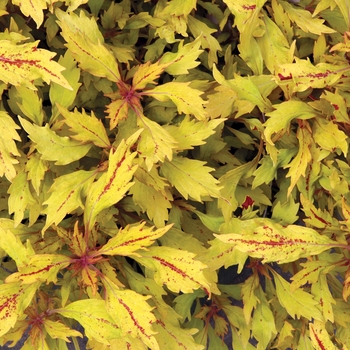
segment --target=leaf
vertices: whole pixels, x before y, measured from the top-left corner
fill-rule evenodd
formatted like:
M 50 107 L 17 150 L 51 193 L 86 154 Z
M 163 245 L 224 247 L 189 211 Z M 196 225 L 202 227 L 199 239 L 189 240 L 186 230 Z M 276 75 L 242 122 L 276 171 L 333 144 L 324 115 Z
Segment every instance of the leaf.
M 49 123 L 42 127 L 32 124 L 23 118 L 19 117 L 20 122 L 25 130 L 29 135 L 30 139 L 35 143 L 35 147 L 41 155 L 41 159 L 45 160 L 54 161 L 56 165 L 65 165 L 80 159 L 85 156 L 91 147 L 91 144 L 84 145 L 77 141 L 71 139 L 66 136 L 62 137 L 58 135 L 50 128 Z
M 5 283 L 0 285 L 0 338 L 9 331 L 15 325 L 18 318 L 23 315 L 25 310 L 31 302 L 34 296 L 39 285 L 38 283 L 34 283 L 29 285 L 22 286 L 20 282 L 16 283 Z
M 171 162 L 166 160 L 161 166 L 161 170 L 164 175 L 169 181 L 181 194 L 186 199 L 191 198 L 202 203 L 203 197 L 209 196 L 219 198 L 220 196 L 220 187 L 218 187 L 219 181 L 209 174 L 214 169 L 204 166 L 205 162 L 200 161 L 177 156 L 174 156 Z
M 98 27 L 95 19 L 86 17 L 83 11 L 80 11 L 80 16 L 72 12 L 70 13 L 66 13 L 59 9 L 56 9 L 55 13 L 59 21 L 58 23 L 62 30 L 61 34 L 67 43 L 66 45 L 72 55 L 79 63 L 80 68 L 98 77 L 105 77 L 111 81 L 117 82 L 120 81 L 120 75 L 117 63 L 112 53 L 104 45 L 104 38 Z
M 339 130 L 338 126 L 332 121 L 328 121 L 323 118 L 315 118 L 315 122 L 313 124 L 313 134 L 315 141 L 324 149 L 333 152 L 339 147 L 346 156 L 348 151 L 348 147 L 347 136 L 342 130 Z
M 111 119 L 110 120 L 110 128 L 111 130 L 117 126 L 119 122 L 128 118 L 129 104 L 127 100 L 123 98 L 118 97 L 118 99 L 116 99 L 106 106 L 108 115 L 107 118 Z M 114 96 L 110 96 L 111 98 Z
M 1 136 L 0 141 L 0 177 L 4 176 L 11 182 L 16 175 L 16 171 L 14 165 L 18 163 L 18 160 L 15 159 L 15 156 L 20 156 L 19 152 L 14 141 L 14 140 L 21 141 L 21 139 L 18 134 L 16 130 L 20 128 L 13 120 L 6 111 L 0 111 L 0 132 Z
M 130 149 L 136 141 L 142 130 L 139 130 L 126 140 L 122 140 L 116 150 L 111 149 L 109 156 L 109 163 L 107 172 L 103 173 L 101 177 L 96 182 L 91 185 L 87 194 L 84 215 L 84 222 L 87 233 L 91 230 L 95 223 L 97 215 L 104 209 L 108 208 L 122 199 L 127 191 L 133 184 L 131 181 L 133 175 L 137 168 L 137 165 L 133 165 L 133 160 L 136 156 L 136 152 L 131 153 Z
M 336 350 L 337 348 L 333 343 L 326 329 L 326 327 L 324 323 L 316 319 L 313 323 L 309 323 L 309 325 L 310 337 L 315 350 Z
M 138 144 L 137 150 L 140 155 L 145 158 L 145 162 L 149 171 L 156 162 L 163 162 L 167 159 L 172 161 L 173 152 L 177 145 L 176 140 L 168 133 L 166 129 L 157 123 L 149 119 L 144 116 L 139 116 L 138 121 L 139 127 L 144 129 L 141 135 L 141 138 Z
M 86 335 L 89 339 L 95 339 L 103 344 L 109 345 L 111 340 L 122 337 L 122 331 L 115 323 L 115 322 L 106 310 L 105 300 L 89 299 L 76 301 L 61 309 L 56 309 L 56 312 L 68 318 L 72 318 L 78 321 L 84 328 Z
M 157 100 L 164 102 L 171 100 L 177 107 L 178 113 L 190 114 L 194 115 L 195 118 L 199 120 L 205 120 L 206 118 L 205 111 L 203 107 L 205 102 L 200 96 L 204 93 L 196 89 L 189 87 L 190 83 L 186 82 L 168 82 L 170 83 L 165 83 L 156 87 L 151 90 L 147 91 L 147 95 L 151 96 Z
M 10 214 L 14 213 L 14 226 L 17 226 L 23 220 L 25 211 L 35 205 L 37 202 L 33 196 L 30 189 L 29 184 L 27 180 L 27 175 L 24 171 L 17 174 L 7 192 L 10 194 L 8 201 L 9 212 Z
M 38 28 L 40 27 L 44 20 L 44 16 L 43 11 L 47 9 L 47 1 L 45 0 L 13 0 L 12 2 L 14 6 L 15 5 L 19 6 L 20 9 L 23 14 L 28 17 L 32 18 L 35 22 Z
M 49 191 L 50 196 L 43 204 L 47 206 L 45 210 L 46 216 L 46 223 L 43 229 L 43 231 L 50 227 L 53 223 L 57 225 L 63 220 L 66 215 L 72 213 L 76 208 L 85 208 L 82 200 L 97 174 L 95 170 L 91 171 L 78 170 L 69 174 L 58 177 L 55 180 Z
M 259 285 L 259 280 L 258 275 L 259 274 L 255 273 L 246 279 L 242 285 L 241 292 L 242 299 L 243 303 L 243 312 L 246 323 L 249 324 L 251 319 L 253 309 L 256 309 L 257 303 L 260 302 L 260 301 L 255 294 L 255 290 L 257 289 Z M 254 314 L 254 316 L 256 312 L 255 310 Z
M 48 50 L 38 48 L 39 41 L 21 44 L 17 44 L 7 40 L 0 40 L 0 80 L 6 83 L 10 83 L 15 86 L 19 86 L 22 85 L 31 89 L 36 90 L 33 81 L 40 78 L 48 84 L 54 82 L 70 90 L 72 89 L 68 82 L 61 73 L 64 68 L 51 59 L 56 55 Z
M 77 336 L 82 338 L 84 336 L 78 331 L 70 328 L 66 326 L 66 325 L 59 321 L 52 321 L 48 319 L 44 319 L 43 324 L 45 331 L 49 334 L 52 339 L 57 339 L 57 338 L 65 340 L 66 342 L 70 342 L 69 341 L 68 337 L 77 337 Z
M 289 130 L 290 125 L 289 125 L 292 120 L 297 118 L 303 120 L 313 118 L 317 113 L 314 109 L 307 104 L 301 101 L 291 100 L 273 106 L 276 108 L 274 111 L 266 113 L 266 116 L 271 117 L 264 123 L 265 129 L 264 134 L 267 142 L 274 146 L 274 142 L 272 139 L 273 134 L 277 133 L 276 138 L 280 138 L 283 134 Z
M 176 52 L 167 52 L 163 54 L 160 60 L 160 64 L 169 63 L 171 64 L 164 69 L 169 74 L 173 75 L 177 75 L 188 74 L 190 69 L 197 67 L 201 62 L 196 60 L 203 51 L 204 50 L 200 50 L 201 40 L 201 35 L 193 41 L 185 45 L 183 40 L 180 41 Z
M 314 34 L 319 35 L 326 33 L 334 33 L 335 31 L 328 27 L 323 24 L 324 20 L 323 19 L 313 18 L 311 14 L 308 10 L 297 7 L 293 4 L 291 4 L 286 1 L 281 1 L 280 3 L 291 21 L 296 23 L 303 31 L 307 33 L 309 32 Z
M 291 182 L 287 192 L 287 196 L 289 196 L 294 188 L 298 181 L 301 176 L 305 177 L 306 173 L 306 169 L 313 159 L 310 151 L 313 140 L 309 125 L 306 120 L 305 122 L 299 122 L 299 127 L 297 131 L 297 136 L 299 143 L 299 147 L 297 155 L 295 157 L 285 168 L 290 168 L 286 176 L 291 178 Z
M 12 258 L 16 263 L 17 267 L 21 266 L 28 262 L 29 258 L 28 259 L 29 252 L 22 243 L 17 235 L 13 234 L 11 230 L 0 227 L 0 234 L 1 238 L 0 243 L 0 248 L 4 250 L 8 256 Z M 2 226 L 6 226 L 3 224 L 2 222 Z
M 35 284 L 36 281 L 45 282 L 48 284 L 51 282 L 56 283 L 57 279 L 57 275 L 59 271 L 69 266 L 71 262 L 71 258 L 64 255 L 54 254 L 38 254 L 31 256 L 26 264 L 19 267 L 19 272 L 13 273 L 6 279 L 5 283 L 11 283 L 21 281 L 23 285 L 30 284 Z
M 309 320 L 313 319 L 316 320 L 323 321 L 323 317 L 321 313 L 317 307 L 318 302 L 313 299 L 312 295 L 303 291 L 300 288 L 292 292 L 290 290 L 290 284 L 283 278 L 275 272 L 273 274 L 276 287 L 277 296 L 279 301 L 281 305 L 288 313 L 291 317 L 295 319 L 295 315 L 298 319 L 302 316 Z
M 113 283 L 104 277 L 103 282 L 106 292 L 106 309 L 120 328 L 123 336 L 130 336 L 136 338 L 140 338 L 151 350 L 159 350 L 159 345 L 153 335 L 157 333 L 152 328 L 152 324 L 157 320 L 152 312 L 152 307 L 146 302 L 152 296 L 144 296 L 135 292 L 132 290 L 122 290 L 115 288 Z
M 65 123 L 70 127 L 70 131 L 76 134 L 71 136 L 75 140 L 81 141 L 81 143 L 88 143 L 92 142 L 99 147 L 106 148 L 110 147 L 110 142 L 106 132 L 106 130 L 101 121 L 95 115 L 93 111 L 91 111 L 91 116 L 87 115 L 83 108 L 81 114 L 75 107 L 74 112 L 70 112 L 65 108 L 61 106 L 57 105 L 58 109 L 65 119 Z
M 198 260 L 194 260 L 195 254 L 182 250 L 175 249 L 168 247 L 157 247 L 151 246 L 148 251 L 140 251 L 141 258 L 137 257 L 134 259 L 154 272 L 154 280 L 160 285 L 166 284 L 169 289 L 177 294 L 180 290 L 184 293 L 191 293 L 198 288 L 205 290 L 209 296 L 213 293 L 219 294 L 215 283 L 216 273 L 214 272 L 204 271 L 208 267 Z
M 142 222 L 141 224 L 137 225 L 127 225 L 124 229 L 120 229 L 116 236 L 110 239 L 104 246 L 99 249 L 98 254 L 104 255 L 140 256 L 136 251 L 140 249 L 144 249 L 148 246 L 154 243 L 156 239 L 164 235 L 173 225 L 168 225 L 162 228 L 154 230 L 153 231 L 154 227 L 144 227 L 146 223 Z
M 272 221 L 265 219 L 264 224 L 254 229 L 253 232 L 245 232 L 241 234 L 236 233 L 219 235 L 213 235 L 225 243 L 230 243 L 234 245 L 236 249 L 246 253 L 251 257 L 263 259 L 262 263 L 270 262 L 285 263 L 294 261 L 300 258 L 307 257 L 311 255 L 317 255 L 324 251 L 338 245 L 337 243 L 326 236 L 321 236 L 313 229 L 296 225 L 289 225 L 285 227 Z
M 160 75 L 165 69 L 169 64 L 162 64 L 158 62 L 151 64 L 151 62 L 146 62 L 146 63 L 139 66 L 138 66 L 136 71 L 133 77 L 132 84 L 133 89 L 136 90 L 141 90 L 145 88 L 147 84 L 156 84 L 154 80 L 159 78 Z
M 278 85 L 282 87 L 290 85 L 292 92 L 303 92 L 310 88 L 323 88 L 334 85 L 338 82 L 344 71 L 348 69 L 348 66 L 334 65 L 327 63 L 320 63 L 314 66 L 308 59 L 304 60 L 295 58 L 295 63 L 280 64 L 275 71 L 275 80 Z

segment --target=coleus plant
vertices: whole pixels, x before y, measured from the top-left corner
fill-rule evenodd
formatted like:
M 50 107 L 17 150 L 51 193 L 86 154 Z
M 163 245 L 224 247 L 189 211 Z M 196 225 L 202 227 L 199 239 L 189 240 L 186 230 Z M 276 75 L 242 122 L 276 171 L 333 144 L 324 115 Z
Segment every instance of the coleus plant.
M 78 338 L 88 337 L 87 349 L 326 349 L 349 348 L 350 296 L 349 240 L 350 218 L 349 114 L 350 100 L 350 10 L 348 0 L 285 1 L 281 0 L 148 1 L 140 2 L 100 0 L 52 1 L 1 1 L 0 72 L 1 85 L 0 196 L 0 345 L 17 342 L 29 333 L 22 349 L 67 349 L 67 341 L 79 348 Z M 218 272 L 233 265 L 242 276 L 240 283 L 218 280 Z

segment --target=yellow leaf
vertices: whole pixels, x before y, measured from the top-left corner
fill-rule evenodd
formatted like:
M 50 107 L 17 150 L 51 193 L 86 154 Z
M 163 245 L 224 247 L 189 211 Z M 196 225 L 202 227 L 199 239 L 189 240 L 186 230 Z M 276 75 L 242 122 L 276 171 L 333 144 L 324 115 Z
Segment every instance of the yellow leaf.
M 249 324 L 251 319 L 253 309 L 255 309 L 257 304 L 259 300 L 255 294 L 255 290 L 258 288 L 259 284 L 259 278 L 257 273 L 252 274 L 248 279 L 246 279 L 242 285 L 241 292 L 243 304 L 243 312 L 246 323 Z
M 70 112 L 64 107 L 57 105 L 58 109 L 65 119 L 65 123 L 69 126 L 71 131 L 75 134 L 71 137 L 83 143 L 87 143 L 92 142 L 98 147 L 107 148 L 110 146 L 110 142 L 106 132 L 106 130 L 101 121 L 95 116 L 93 111 L 91 111 L 91 116 L 87 115 L 84 109 L 83 109 L 81 114 L 75 107 L 74 112 Z
M 75 209 L 84 207 L 82 200 L 83 197 L 96 176 L 96 171 L 90 171 L 78 170 L 78 171 L 56 178 L 49 191 L 50 196 L 43 204 L 47 206 L 45 212 L 47 216 L 45 225 L 42 231 L 44 231 L 54 223 L 57 225 L 63 220 L 66 215 L 72 213 Z
M 49 334 L 51 338 L 55 339 L 57 338 L 65 340 L 66 342 L 70 342 L 69 341 L 68 337 L 83 337 L 83 335 L 78 331 L 70 328 L 66 326 L 66 325 L 59 321 L 52 321 L 46 318 L 45 318 L 43 322 L 43 324 L 45 331 Z
M 98 77 L 105 77 L 111 81 L 116 82 L 120 81 L 120 75 L 117 63 L 112 53 L 104 45 L 104 39 L 102 34 L 98 27 L 95 18 L 88 18 L 83 11 L 80 11 L 80 16 L 72 12 L 71 13 L 67 13 L 57 8 L 55 13 L 59 21 L 58 23 L 62 30 L 62 35 L 67 43 L 66 45 L 71 52 L 73 57 L 78 61 L 81 68 L 86 71 Z
M 98 252 L 99 255 L 104 255 L 141 256 L 136 251 L 140 249 L 144 249 L 148 246 L 154 243 L 156 239 L 164 235 L 173 225 L 168 225 L 165 227 L 158 229 L 154 231 L 154 227 L 145 227 L 145 222 L 138 225 L 127 225 L 124 229 L 120 229 L 116 236 L 110 239 Z
M 24 15 L 34 20 L 38 28 L 40 27 L 44 20 L 44 15 L 42 11 L 47 9 L 47 2 L 49 1 L 43 0 L 13 0 L 13 4 L 19 6 L 19 8 Z
M 14 140 L 21 141 L 21 139 L 18 134 L 16 130 L 20 128 L 13 120 L 5 111 L 0 111 L 0 135 L 1 133 L 0 142 L 0 176 L 1 178 L 4 174 L 8 180 L 11 182 L 16 175 L 16 171 L 14 165 L 18 163 L 18 160 L 15 159 L 15 156 L 20 156 L 19 152 L 14 141 Z
M 78 321 L 84 328 L 87 337 L 92 340 L 96 340 L 103 344 L 110 345 L 111 340 L 122 337 L 122 332 L 120 328 L 106 310 L 106 305 L 104 300 L 90 299 L 86 299 L 84 300 L 80 300 L 73 302 L 64 308 L 57 309 L 56 312 L 68 318 L 72 318 Z
M 220 294 L 216 286 L 217 274 L 213 271 L 209 271 L 206 265 L 197 260 L 194 260 L 195 254 L 185 251 L 163 246 L 161 247 L 157 247 L 151 246 L 148 251 L 138 251 L 142 258 L 134 257 L 140 264 L 144 265 L 152 271 L 154 271 L 154 280 L 160 285 L 166 284 L 169 289 L 177 294 L 180 290 L 184 293 L 191 293 L 197 289 L 204 289 L 210 298 L 211 293 Z
M 332 341 L 324 323 L 318 320 L 314 320 L 314 322 L 313 323 L 309 323 L 309 327 L 310 337 L 315 350 L 335 350 L 339 348 L 332 342 Z
M 102 279 L 106 292 L 106 309 L 120 328 L 123 335 L 139 338 L 152 350 L 159 350 L 159 345 L 153 335 L 157 333 L 152 328 L 152 324 L 157 320 L 152 312 L 152 307 L 146 302 L 152 296 L 144 296 L 135 292 L 132 290 L 120 290 L 119 288 L 115 288 L 113 283 L 107 278 Z
M 60 72 L 65 69 L 56 62 L 51 59 L 56 55 L 48 50 L 37 48 L 39 41 L 29 43 L 19 44 L 6 40 L 0 40 L 0 78 L 3 82 L 18 86 L 22 85 L 34 90 L 36 90 L 33 81 L 40 78 L 48 84 L 54 82 L 68 89 L 72 89 L 68 82 Z
M 124 196 L 127 191 L 134 183 L 130 182 L 137 167 L 137 165 L 132 164 L 137 152 L 130 153 L 130 149 L 134 144 L 142 131 L 141 129 L 125 140 L 123 139 L 116 150 L 111 149 L 109 157 L 109 164 L 107 172 L 103 173 L 101 177 L 94 183 L 90 187 L 87 196 L 84 214 L 84 221 L 86 232 L 90 232 L 95 223 L 97 215 L 104 209 L 105 209 L 120 201 Z
M 29 135 L 30 139 L 35 143 L 35 147 L 41 155 L 41 159 L 45 160 L 54 161 L 56 165 L 65 165 L 80 159 L 86 155 L 92 145 L 90 144 L 84 145 L 80 142 L 73 140 L 66 136 L 62 137 L 56 134 L 56 132 L 52 130 L 48 123 L 43 127 L 32 124 L 23 118 L 19 117 L 20 122 L 25 130 Z
M 113 101 L 109 104 L 106 106 L 108 115 L 109 116 L 106 117 L 110 119 L 110 128 L 111 130 L 117 126 L 119 122 L 127 118 L 128 117 L 129 105 L 127 100 L 123 98 L 122 98 L 118 95 L 117 99 Z M 112 98 L 114 96 L 108 95 Z
M 265 218 L 261 226 L 243 233 L 235 233 L 219 235 L 214 235 L 220 240 L 226 243 L 230 243 L 239 250 L 246 253 L 252 257 L 262 259 L 263 262 L 272 262 L 285 263 L 294 261 L 300 258 L 309 257 L 312 255 L 317 255 L 326 250 L 338 245 L 338 243 L 330 239 L 326 236 L 318 234 L 315 230 L 303 226 L 293 225 L 283 226 Z
M 205 102 L 200 96 L 204 93 L 196 89 L 189 87 L 190 83 L 186 82 L 169 82 L 158 86 L 151 90 L 147 91 L 147 95 L 151 96 L 156 99 L 163 102 L 171 100 L 177 107 L 178 113 L 190 114 L 194 115 L 198 120 L 205 120 L 206 118 L 205 111 L 203 107 Z
M 159 62 L 157 62 L 153 64 L 152 65 L 150 61 L 146 63 L 141 65 L 137 67 L 137 69 L 133 77 L 132 86 L 134 90 L 141 90 L 145 88 L 147 84 L 155 84 L 155 79 L 159 78 L 160 75 L 165 69 L 169 64 L 162 64 Z
M 207 163 L 200 161 L 177 156 L 174 156 L 171 162 L 166 160 L 162 165 L 161 170 L 164 175 L 169 181 L 182 195 L 186 200 L 190 197 L 197 201 L 202 202 L 203 198 L 209 196 L 217 198 L 221 198 L 220 189 L 218 185 L 219 181 L 209 174 L 213 169 L 204 165 Z
M 35 283 L 28 285 L 23 285 L 22 286 L 20 282 L 16 283 L 5 283 L 0 285 L 0 337 L 7 333 L 16 323 L 19 316 L 23 315 L 24 311 L 31 302 L 34 295 L 35 295 L 36 291 L 40 284 L 39 283 Z

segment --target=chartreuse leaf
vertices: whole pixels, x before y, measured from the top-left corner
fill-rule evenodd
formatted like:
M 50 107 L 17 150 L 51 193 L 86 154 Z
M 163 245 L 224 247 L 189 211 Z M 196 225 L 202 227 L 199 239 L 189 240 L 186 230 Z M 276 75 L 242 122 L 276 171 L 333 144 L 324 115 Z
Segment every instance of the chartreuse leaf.
M 132 84 L 133 89 L 136 90 L 141 90 L 145 88 L 147 84 L 155 84 L 154 80 L 159 78 L 160 75 L 169 64 L 162 64 L 159 62 L 157 62 L 153 64 L 150 62 L 145 63 L 139 66 L 138 67 L 133 77 Z
M 326 33 L 334 33 L 334 30 L 324 25 L 324 20 L 322 19 L 314 18 L 311 13 L 307 10 L 299 7 L 286 1 L 279 1 L 288 16 L 292 22 L 296 23 L 304 32 L 308 33 L 308 32 L 319 35 Z
M 274 139 L 279 139 L 285 132 L 289 130 L 290 124 L 291 121 L 296 118 L 299 119 L 309 119 L 315 117 L 317 112 L 311 107 L 307 104 L 301 101 L 290 100 L 274 106 L 275 110 L 271 112 L 265 114 L 269 117 L 265 124 L 265 129 L 264 134 L 266 138 L 266 141 L 272 145 L 274 145 Z M 277 134 L 273 139 L 272 138 L 272 134 Z
M 309 324 L 310 337 L 315 350 L 322 350 L 326 349 L 329 350 L 335 350 L 339 348 L 334 345 L 334 344 L 331 339 L 329 334 L 327 331 L 325 323 L 318 320 L 314 320 L 314 322 Z
M 23 285 L 19 282 L 16 283 L 4 283 L 0 285 L 0 337 L 7 333 L 15 324 L 18 318 L 23 315 L 24 311 L 31 302 L 34 295 L 40 284 L 39 282 L 27 285 Z
M 207 266 L 201 262 L 194 259 L 195 255 L 193 253 L 164 246 L 160 247 L 151 246 L 148 251 L 138 251 L 142 258 L 134 257 L 138 262 L 154 272 L 154 280 L 160 285 L 166 284 L 169 289 L 174 292 L 179 292 L 190 293 L 197 289 L 204 289 L 210 297 L 211 293 L 220 294 L 216 286 L 216 280 L 217 276 L 215 272 L 207 270 Z
M 246 253 L 251 257 L 263 259 L 262 262 L 272 262 L 285 263 L 294 261 L 300 258 L 307 257 L 311 255 L 317 255 L 326 250 L 338 245 L 336 242 L 310 228 L 294 225 L 283 226 L 279 224 L 275 223 L 271 220 L 265 219 L 262 225 L 249 231 L 249 229 L 242 233 L 237 233 L 218 235 L 214 235 L 220 240 L 226 243 L 231 243 L 239 250 Z
M 218 185 L 219 181 L 214 178 L 210 173 L 213 169 L 204 165 L 205 162 L 200 161 L 178 156 L 174 156 L 171 162 L 166 160 L 161 166 L 161 171 L 163 174 L 169 181 L 182 195 L 186 200 L 190 197 L 197 201 L 201 202 L 205 197 L 209 196 L 217 198 L 221 197 L 220 192 L 220 188 Z
M 140 115 L 137 121 L 139 127 L 144 129 L 141 135 L 140 140 L 137 146 L 137 150 L 140 155 L 145 158 L 145 162 L 149 171 L 152 168 L 153 164 L 159 161 L 164 163 L 165 159 L 172 160 L 174 150 L 177 146 L 177 142 L 168 132 L 164 127 L 153 121 L 144 116 Z
M 163 102 L 171 100 L 177 107 L 178 113 L 191 114 L 197 119 L 200 120 L 205 120 L 206 118 L 205 111 L 203 107 L 205 102 L 200 96 L 204 93 L 196 89 L 189 87 L 190 83 L 186 82 L 170 82 L 159 85 L 151 90 L 147 91 L 147 95 L 151 96 L 156 99 Z
M 154 243 L 156 239 L 164 235 L 173 225 L 168 225 L 162 228 L 154 230 L 153 231 L 154 227 L 145 227 L 145 221 L 140 224 L 130 226 L 129 225 L 122 229 L 102 247 L 100 249 L 98 252 L 100 254 L 107 255 L 140 256 L 136 251 L 140 249 L 144 249 L 148 246 Z
M 17 267 L 21 266 L 28 262 L 29 258 L 28 259 L 29 252 L 22 243 L 19 238 L 18 235 L 14 235 L 11 230 L 0 227 L 0 234 L 1 238 L 0 243 L 0 248 L 6 252 L 16 263 Z
M 45 0 L 13 0 L 13 4 L 19 6 L 20 9 L 23 14 L 28 17 L 32 18 L 35 22 L 38 28 L 40 27 L 44 20 L 44 16 L 43 9 L 44 11 L 47 7 L 47 1 Z
M 18 134 L 16 130 L 20 128 L 13 120 L 6 111 L 0 111 L 0 135 L 1 133 L 0 142 L 0 177 L 5 176 L 10 182 L 16 175 L 16 171 L 14 165 L 18 163 L 18 160 L 15 159 L 15 156 L 20 156 L 19 152 L 14 141 L 14 140 L 21 141 L 21 139 Z
M 122 290 L 118 288 L 107 278 L 102 279 L 106 292 L 106 308 L 109 314 L 120 328 L 123 335 L 139 338 L 152 350 L 159 350 L 159 345 L 153 335 L 157 333 L 152 328 L 152 324 L 157 320 L 152 312 L 152 308 L 146 301 L 152 297 L 150 296 L 144 296 L 132 290 Z
M 67 42 L 66 46 L 70 51 L 72 55 L 79 63 L 80 68 L 98 77 L 105 77 L 110 80 L 116 82 L 120 81 L 120 75 L 117 63 L 112 53 L 104 45 L 104 38 L 98 27 L 95 18 L 88 18 L 82 10 L 79 16 L 73 12 L 69 13 L 64 12 L 57 8 L 55 13 L 59 21 L 58 23 L 62 30 L 62 36 Z
M 47 206 L 45 212 L 47 216 L 45 225 L 42 231 L 44 231 L 54 223 L 59 224 L 67 214 L 71 213 L 78 208 L 84 208 L 82 200 L 96 176 L 96 171 L 88 171 L 81 170 L 65 175 L 63 175 L 55 179 L 53 184 L 49 190 L 50 196 L 43 204 Z
M 17 44 L 7 40 L 0 40 L 0 80 L 6 83 L 10 83 L 15 86 L 23 85 L 31 89 L 36 90 L 33 82 L 37 79 L 41 79 L 47 83 L 54 82 L 68 89 L 72 89 L 68 82 L 61 73 L 64 68 L 51 59 L 56 55 L 48 50 L 37 48 L 39 41 L 21 44 Z
M 8 200 L 9 212 L 10 214 L 14 213 L 14 225 L 16 226 L 23 220 L 25 211 L 35 205 L 37 202 L 33 196 L 30 189 L 30 185 L 27 180 L 27 176 L 26 172 L 22 171 L 22 172 L 18 173 L 14 179 L 8 191 L 10 195 Z
M 290 290 L 290 284 L 285 279 L 275 272 L 273 270 L 274 279 L 276 287 L 276 291 L 278 299 L 280 303 L 285 309 L 291 317 L 295 318 L 295 315 L 298 319 L 302 316 L 309 320 L 313 319 L 323 321 L 323 317 L 322 314 L 317 306 L 318 302 L 313 299 L 312 295 L 300 289 L 298 289 L 292 292 Z
M 75 301 L 63 308 L 55 310 L 58 313 L 68 318 L 72 318 L 78 321 L 84 328 L 86 335 L 89 339 L 94 339 L 103 344 L 109 345 L 111 340 L 122 337 L 123 333 L 119 326 L 115 322 L 106 309 L 106 305 L 104 300 L 92 299 L 88 299 Z
M 289 196 L 294 188 L 298 181 L 301 176 L 305 177 L 307 167 L 312 160 L 311 150 L 311 144 L 313 141 L 312 135 L 310 131 L 310 127 L 307 121 L 303 122 L 300 122 L 299 127 L 297 132 L 297 136 L 299 143 L 299 147 L 297 155 L 295 157 L 285 168 L 290 168 L 286 176 L 291 178 L 290 185 L 288 189 L 287 196 Z
M 90 187 L 87 193 L 84 215 L 84 223 L 87 231 L 91 230 L 95 223 L 97 215 L 103 210 L 111 206 L 121 200 L 127 191 L 133 184 L 130 180 L 132 179 L 133 175 L 137 168 L 137 165 L 133 165 L 133 160 L 136 156 L 136 152 L 131 153 L 130 149 L 134 144 L 142 131 L 141 129 L 125 140 L 123 139 L 116 150 L 111 149 L 109 157 L 109 163 L 107 171 L 94 183 Z
M 54 131 L 50 127 L 48 123 L 43 127 L 32 124 L 19 116 L 19 119 L 23 127 L 29 135 L 30 139 L 35 143 L 35 147 L 41 155 L 41 159 L 45 160 L 54 161 L 56 165 L 65 165 L 80 159 L 86 155 L 92 145 L 90 144 L 85 145 L 80 142 L 71 139 L 66 136 L 61 137 Z
M 184 45 L 184 41 L 182 39 L 179 44 L 176 52 L 167 52 L 160 58 L 160 63 L 170 63 L 170 65 L 164 69 L 166 72 L 172 75 L 177 75 L 188 74 L 189 70 L 196 67 L 201 63 L 197 60 L 199 55 L 204 51 L 200 49 L 201 41 L 201 35 L 194 40 L 194 41 Z
M 259 285 L 259 277 L 257 273 L 254 273 L 254 274 L 244 281 L 243 286 L 242 284 L 241 292 L 243 304 L 243 312 L 246 323 L 249 324 L 251 319 L 253 309 L 255 309 L 258 302 L 260 302 L 255 293 L 255 292 Z
M 97 146 L 104 148 L 108 148 L 110 146 L 110 142 L 106 132 L 106 130 L 101 121 L 95 116 L 93 111 L 91 111 L 91 116 L 88 116 L 84 109 L 83 109 L 81 114 L 76 108 L 74 112 L 70 112 L 65 108 L 61 106 L 57 105 L 59 112 L 63 115 L 65 119 L 65 123 L 69 126 L 71 131 L 76 134 L 71 136 L 73 139 L 86 143 L 92 142 Z
M 62 322 L 58 321 L 52 321 L 48 319 L 44 319 L 43 321 L 43 325 L 46 332 L 50 335 L 52 339 L 62 339 L 66 341 L 66 342 L 70 342 L 69 341 L 68 337 L 77 337 L 77 336 L 82 338 L 84 336 L 78 331 L 70 328 L 63 324 Z
M 11 283 L 20 281 L 24 284 L 32 284 L 38 281 L 48 283 L 52 282 L 56 283 L 57 279 L 57 273 L 61 270 L 69 266 L 71 262 L 71 258 L 64 255 L 56 254 L 37 254 L 32 256 L 31 256 L 29 260 L 25 265 L 19 266 L 19 272 L 13 273 L 6 279 L 5 283 Z

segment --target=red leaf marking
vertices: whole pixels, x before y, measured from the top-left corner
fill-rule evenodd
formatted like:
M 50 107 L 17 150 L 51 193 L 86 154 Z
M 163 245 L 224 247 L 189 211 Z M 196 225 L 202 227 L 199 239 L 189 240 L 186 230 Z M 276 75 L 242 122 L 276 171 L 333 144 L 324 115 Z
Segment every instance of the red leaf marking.
M 242 8 L 246 10 L 255 10 L 256 9 L 256 5 L 255 4 L 253 5 L 243 5 Z
M 157 319 L 156 323 L 160 325 L 176 342 L 178 345 L 179 346 L 185 349 L 189 349 L 180 341 L 179 341 L 177 337 L 173 333 L 168 330 L 166 326 L 162 321 Z
M 67 202 L 71 196 L 72 196 L 75 191 L 76 190 L 74 190 L 70 191 L 70 192 L 66 198 L 63 202 L 59 207 L 57 210 L 58 213 Z
M 315 338 L 317 342 L 320 349 L 325 350 L 326 350 L 326 348 L 322 342 L 321 339 L 320 340 L 312 327 L 311 330 L 312 331 Z
M 244 203 L 242 204 L 242 208 L 245 209 L 246 209 L 251 206 L 253 206 L 254 202 L 254 201 L 250 196 L 246 196 Z
M 284 76 L 280 73 L 279 72 L 278 77 L 279 77 L 281 81 L 288 80 L 292 79 L 292 74 L 288 75 L 289 76 Z
M 18 298 L 20 294 L 23 290 L 23 288 L 11 297 L 6 299 L 4 303 L 1 305 L 0 306 L 0 314 L 4 309 L 8 308 L 7 309 L 2 319 L 6 319 L 6 318 L 10 317 L 13 312 L 16 311 L 16 307 L 18 303 Z
M 318 220 L 327 226 L 329 226 L 332 224 L 330 223 L 319 216 L 311 209 L 310 210 L 316 219 Z
M 58 265 L 64 264 L 68 262 L 66 261 L 62 262 L 51 264 L 39 270 L 30 272 L 28 273 L 20 273 L 20 277 L 31 276 L 38 274 L 44 271 L 48 271 L 52 268 Z

